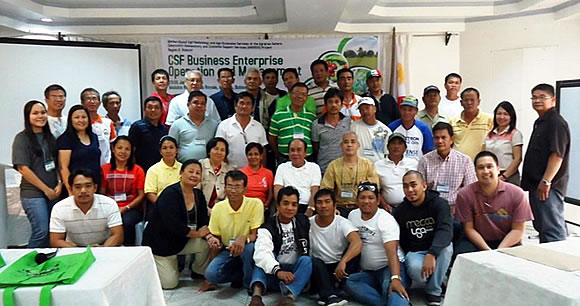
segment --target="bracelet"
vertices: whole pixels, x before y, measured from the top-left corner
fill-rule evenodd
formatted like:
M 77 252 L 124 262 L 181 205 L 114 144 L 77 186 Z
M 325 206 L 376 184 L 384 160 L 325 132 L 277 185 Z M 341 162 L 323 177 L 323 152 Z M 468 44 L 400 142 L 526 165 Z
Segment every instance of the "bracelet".
M 401 280 L 400 276 L 398 275 L 392 275 L 391 277 L 391 281 L 392 280 L 396 279 Z

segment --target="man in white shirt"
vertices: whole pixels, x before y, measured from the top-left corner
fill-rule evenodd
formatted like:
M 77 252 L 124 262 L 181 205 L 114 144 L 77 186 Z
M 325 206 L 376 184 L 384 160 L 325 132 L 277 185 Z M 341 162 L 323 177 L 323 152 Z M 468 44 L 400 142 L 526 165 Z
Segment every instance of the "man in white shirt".
M 403 264 L 399 261 L 405 257 L 398 245 L 399 235 L 399 227 L 395 219 L 384 210 L 378 208 L 379 189 L 376 184 L 365 182 L 359 185 L 357 197 L 357 202 L 359 209 L 353 210 L 349 215 L 349 219 L 358 230 L 363 243 L 360 266 L 362 271 L 351 275 L 347 279 L 345 289 L 357 301 L 366 305 L 409 305 L 409 297 L 405 289 L 407 278 Z
M 48 122 L 50 130 L 54 137 L 57 138 L 65 132 L 67 124 L 67 117 L 61 113 L 66 104 L 66 90 L 60 85 L 56 84 L 52 84 L 45 89 L 44 93 L 45 97 L 45 101 L 47 105 Z
M 110 163 L 111 157 L 111 147 L 110 143 L 117 137 L 114 124 L 112 120 L 108 118 L 102 117 L 98 114 L 98 109 L 101 104 L 99 92 L 93 88 L 87 88 L 82 91 L 80 96 L 82 105 L 86 107 L 89 113 L 93 133 L 97 136 L 101 153 L 100 161 L 101 165 Z
M 449 73 L 445 78 L 445 82 L 444 86 L 446 90 L 446 95 L 442 97 L 439 106 L 439 112 L 447 118 L 449 119 L 456 116 L 459 116 L 463 110 L 463 108 L 461 105 L 459 93 L 461 89 L 462 78 L 459 74 L 455 73 Z
M 257 121 L 251 117 L 252 111 L 254 107 L 254 100 L 251 94 L 247 92 L 242 92 L 237 95 L 235 107 L 236 113 L 235 115 L 221 122 L 218 126 L 216 133 L 216 137 L 222 137 L 229 143 L 229 153 L 227 157 L 230 165 L 237 169 L 246 167 L 248 163 L 245 152 L 246 144 L 253 142 L 258 143 L 264 146 L 268 143 L 265 131 L 262 125 Z
M 51 246 L 55 248 L 94 246 L 120 246 L 123 242 L 123 229 L 121 217 L 117 203 L 111 198 L 95 193 L 97 189 L 94 179 L 95 173 L 87 169 L 75 169 L 69 177 L 69 183 L 72 188 L 72 195 L 56 204 L 52 210 L 50 224 L 50 236 Z
M 319 190 L 321 178 L 321 172 L 319 166 L 314 163 L 306 161 L 306 142 L 302 139 L 293 139 L 289 145 L 289 153 L 290 161 L 281 164 L 277 169 L 274 181 L 274 196 L 276 199 L 278 193 L 283 187 L 292 186 L 296 188 L 300 193 L 299 205 L 298 213 L 305 213 L 308 217 L 312 216 L 312 210 L 306 208 L 314 206 L 313 195 Z
M 362 120 L 354 121 L 351 124 L 351 129 L 358 137 L 360 144 L 358 155 L 367 159 L 374 163 L 382 159 L 384 159 L 387 152 L 386 146 L 388 137 L 393 132 L 384 124 L 376 119 L 376 106 L 374 100 L 368 96 L 360 99 L 358 106 Z
M 324 303 L 324 305 L 339 305 L 346 304 L 346 300 L 339 297 L 335 286 L 335 282 L 343 283 L 350 274 L 358 271 L 359 260 L 358 256 L 362 249 L 362 242 L 358 233 L 358 229 L 352 225 L 352 223 L 342 216 L 335 214 L 336 206 L 336 199 L 333 191 L 326 189 L 321 189 L 315 194 L 314 198 L 317 215 L 310 218 L 310 236 L 312 263 L 313 265 L 312 284 L 318 288 L 319 294 L 319 304 Z
M 375 167 L 379 176 L 381 189 L 380 206 L 390 212 L 402 202 L 405 196 L 403 190 L 402 179 L 405 173 L 410 170 L 416 170 L 418 165 L 418 161 L 414 159 L 404 156 L 407 147 L 404 134 L 395 132 L 389 136 L 388 143 L 388 157 L 375 163 Z
M 203 74 L 198 70 L 193 70 L 186 72 L 184 84 L 185 88 L 184 92 L 172 99 L 169 108 L 167 118 L 165 124 L 169 126 L 178 119 L 188 114 L 189 113 L 188 102 L 189 94 L 193 91 L 200 91 L 203 87 Z M 205 116 L 219 122 L 221 121 L 220 117 L 214 102 L 210 97 L 207 97 Z

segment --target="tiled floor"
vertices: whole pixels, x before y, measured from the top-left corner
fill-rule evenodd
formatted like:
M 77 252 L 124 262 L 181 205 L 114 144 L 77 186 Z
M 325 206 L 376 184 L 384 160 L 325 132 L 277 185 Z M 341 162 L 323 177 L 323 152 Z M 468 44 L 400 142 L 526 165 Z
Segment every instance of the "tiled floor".
M 171 290 L 164 290 L 164 295 L 168 306 L 195 305 L 208 305 L 215 306 L 222 305 L 226 306 L 243 305 L 249 305 L 250 299 L 245 290 L 229 288 L 229 284 L 222 284 L 219 290 L 212 292 L 200 293 L 198 290 L 202 283 L 202 280 L 196 280 L 192 281 L 188 272 L 183 272 L 181 278 L 180 285 L 177 289 Z M 416 306 L 427 305 L 423 295 L 423 290 L 419 288 L 409 289 L 412 305 Z M 526 226 L 526 231 L 524 238 L 526 244 L 538 244 L 537 234 L 530 221 Z M 298 299 L 296 305 L 317 305 L 317 295 L 301 295 Z M 262 299 L 266 305 L 276 305 L 280 297 L 280 293 L 269 293 Z M 580 228 L 569 225 L 570 235 L 580 236 Z M 349 305 L 361 305 L 354 302 L 349 302 Z

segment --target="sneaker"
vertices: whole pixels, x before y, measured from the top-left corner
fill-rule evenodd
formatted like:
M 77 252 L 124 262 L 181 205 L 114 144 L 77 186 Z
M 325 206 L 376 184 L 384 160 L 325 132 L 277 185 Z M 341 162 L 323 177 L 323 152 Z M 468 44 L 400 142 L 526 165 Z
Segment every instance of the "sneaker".
M 251 299 L 249 306 L 265 306 L 265 305 L 262 300 L 262 297 L 260 296 L 253 296 Z
M 427 305 L 430 306 L 437 306 L 441 305 L 441 300 L 442 300 L 441 296 L 437 296 L 428 294 L 426 294 Z
M 325 304 L 327 306 L 342 306 L 347 304 L 348 302 L 347 300 L 339 297 L 335 295 L 331 295 Z

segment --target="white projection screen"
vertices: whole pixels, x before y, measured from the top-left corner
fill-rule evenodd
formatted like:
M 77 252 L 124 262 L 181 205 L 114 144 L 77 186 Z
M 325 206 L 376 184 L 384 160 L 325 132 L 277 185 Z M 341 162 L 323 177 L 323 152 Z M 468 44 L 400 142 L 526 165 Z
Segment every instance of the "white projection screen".
M 556 81 L 557 101 L 557 109 L 562 116 L 568 123 L 571 135 L 571 145 L 569 159 L 569 179 L 566 198 L 566 202 L 578 205 L 580 205 L 580 119 L 580 79 L 576 80 Z
M 23 107 L 26 102 L 33 99 L 44 102 L 44 89 L 51 84 L 60 84 L 67 90 L 66 107 L 64 113 L 68 114 L 69 107 L 80 103 L 80 93 L 84 88 L 91 87 L 96 89 L 102 94 L 107 91 L 115 89 L 122 97 L 121 116 L 133 121 L 141 118 L 140 45 L 82 42 L 49 41 L 0 38 L 0 63 L 3 87 L 0 93 L 0 116 L 3 127 L 0 133 L 0 164 L 11 165 L 11 146 L 14 136 L 24 128 L 23 115 Z M 100 113 L 106 114 L 101 106 Z

